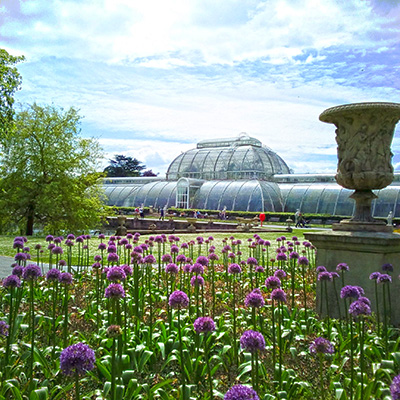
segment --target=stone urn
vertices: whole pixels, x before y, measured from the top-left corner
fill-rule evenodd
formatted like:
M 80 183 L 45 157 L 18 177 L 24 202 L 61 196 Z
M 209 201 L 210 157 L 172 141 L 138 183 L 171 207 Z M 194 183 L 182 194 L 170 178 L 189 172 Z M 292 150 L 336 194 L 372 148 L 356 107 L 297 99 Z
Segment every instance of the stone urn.
M 335 177 L 338 184 L 348 189 L 355 190 L 350 197 L 355 200 L 356 204 L 354 216 L 349 220 L 343 220 L 338 224 L 333 224 L 332 230 L 387 232 L 392 232 L 393 228 L 386 226 L 385 222 L 374 219 L 371 212 L 371 201 L 378 197 L 371 191 L 386 188 L 393 180 L 393 172 L 391 147 L 395 126 L 400 118 L 400 104 L 394 103 L 373 102 L 369 103 L 358 103 L 336 106 L 326 110 L 318 117 L 322 122 L 331 123 L 336 126 L 336 135 L 338 158 L 337 173 Z

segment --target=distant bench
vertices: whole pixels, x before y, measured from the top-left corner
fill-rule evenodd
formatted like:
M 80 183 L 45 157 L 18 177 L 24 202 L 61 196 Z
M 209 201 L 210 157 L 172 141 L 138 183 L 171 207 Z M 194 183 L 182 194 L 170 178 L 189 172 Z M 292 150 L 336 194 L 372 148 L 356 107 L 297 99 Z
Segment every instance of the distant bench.
M 323 224 L 323 220 L 321 219 L 311 219 L 310 223 L 312 224 L 321 225 Z
M 269 217 L 269 222 L 280 222 L 280 217 L 271 217 L 270 219 Z

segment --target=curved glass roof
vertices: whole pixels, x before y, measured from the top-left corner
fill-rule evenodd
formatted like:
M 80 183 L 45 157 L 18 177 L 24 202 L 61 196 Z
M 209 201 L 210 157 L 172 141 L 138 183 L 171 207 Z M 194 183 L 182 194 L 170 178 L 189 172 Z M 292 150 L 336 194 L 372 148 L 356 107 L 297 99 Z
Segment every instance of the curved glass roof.
M 323 213 L 342 216 L 352 216 L 354 212 L 355 202 L 349 198 L 353 191 L 342 187 L 335 183 L 285 183 L 279 184 L 283 201 L 284 211 L 293 212 L 298 208 L 304 213 Z M 400 185 L 397 183 L 375 192 L 379 197 L 372 202 L 372 213 L 374 217 L 381 217 L 386 218 L 390 210 L 394 212 L 394 216 L 400 216 Z
M 166 205 L 170 207 L 175 205 L 176 182 L 157 181 L 138 186 L 126 184 L 115 185 L 109 184 L 104 185 L 105 193 L 108 199 L 108 205 L 130 207 L 139 207 L 142 203 L 146 206 L 163 207 Z
M 167 172 L 167 180 L 176 180 L 183 177 L 211 180 L 224 180 L 228 179 L 232 180 L 243 179 L 269 179 L 275 174 L 290 174 L 290 170 L 282 158 L 266 146 L 262 146 L 258 140 L 249 137 L 241 134 L 240 138 L 203 141 L 198 144 L 196 149 L 192 149 L 178 156 L 170 165 Z
M 225 207 L 229 210 L 256 211 L 282 211 L 282 205 L 278 187 L 275 183 L 256 180 L 250 180 L 246 181 L 208 181 L 204 183 L 196 193 L 193 200 L 193 208 L 200 209 L 221 210 Z

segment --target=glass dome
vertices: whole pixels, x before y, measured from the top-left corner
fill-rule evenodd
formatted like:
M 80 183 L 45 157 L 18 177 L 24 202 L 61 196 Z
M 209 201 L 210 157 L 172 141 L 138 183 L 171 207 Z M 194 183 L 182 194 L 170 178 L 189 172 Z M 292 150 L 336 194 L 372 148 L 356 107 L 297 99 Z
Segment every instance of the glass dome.
M 170 165 L 167 172 L 167 180 L 177 180 L 183 177 L 210 180 L 215 180 L 264 179 L 269 179 L 275 174 L 290 174 L 290 170 L 281 157 L 280 157 L 268 147 L 262 145 L 257 139 L 251 138 L 244 133 L 237 138 L 229 139 L 220 139 L 199 142 L 196 149 L 192 149 L 178 156 Z
M 193 200 L 193 208 L 198 209 L 221 210 L 225 207 L 229 210 L 254 211 L 256 212 L 273 211 L 283 211 L 282 204 L 278 186 L 275 183 L 256 180 L 250 180 L 246 181 L 208 181 L 203 183 L 196 193 Z

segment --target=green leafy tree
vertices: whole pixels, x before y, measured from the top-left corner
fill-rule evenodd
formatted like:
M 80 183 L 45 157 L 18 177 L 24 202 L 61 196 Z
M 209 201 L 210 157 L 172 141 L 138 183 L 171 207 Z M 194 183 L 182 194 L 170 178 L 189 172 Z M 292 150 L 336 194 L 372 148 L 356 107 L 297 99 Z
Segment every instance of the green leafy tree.
M 76 232 L 96 227 L 104 209 L 101 187 L 98 183 L 99 179 L 104 174 L 96 172 L 98 160 L 103 156 L 97 140 L 80 138 L 80 116 L 73 107 L 66 111 L 54 106 L 40 106 L 34 103 L 16 114 L 14 131 L 4 146 L 1 164 L 0 199 L 0 209 L 3 214 L 3 219 L 7 218 L 25 227 L 26 235 L 32 235 L 35 224 L 49 233 L 64 231 Z
M 10 131 L 14 114 L 13 106 L 14 102 L 14 93 L 20 88 L 21 82 L 21 77 L 15 65 L 19 62 L 24 60 L 24 57 L 17 57 L 10 55 L 5 49 L 0 49 L 0 139 L 4 140 Z
M 129 157 L 122 155 L 115 155 L 114 159 L 110 159 L 110 165 L 104 169 L 104 173 L 106 173 L 108 177 L 137 177 L 141 175 L 141 171 L 147 167 L 135 158 Z

